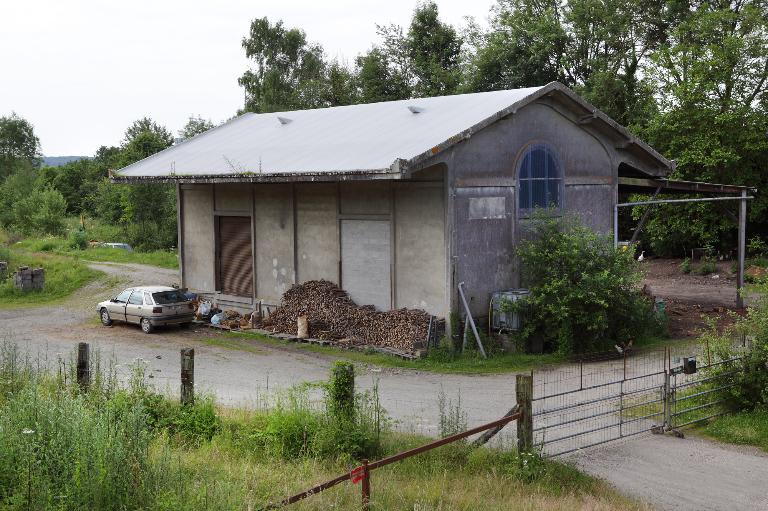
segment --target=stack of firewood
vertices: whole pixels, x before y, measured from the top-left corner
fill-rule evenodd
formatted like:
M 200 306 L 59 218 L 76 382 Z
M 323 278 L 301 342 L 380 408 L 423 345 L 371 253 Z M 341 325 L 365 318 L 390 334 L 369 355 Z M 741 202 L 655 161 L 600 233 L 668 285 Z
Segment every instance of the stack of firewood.
M 297 334 L 297 318 L 302 315 L 307 315 L 310 337 L 328 340 L 342 340 L 347 344 L 384 346 L 412 352 L 414 341 L 421 341 L 426 337 L 429 323 L 429 314 L 420 310 L 399 309 L 386 312 L 379 312 L 372 306 L 357 306 L 347 293 L 331 282 L 320 280 L 307 282 L 294 286 L 284 294 L 280 305 L 264 322 L 264 326 L 274 332 Z

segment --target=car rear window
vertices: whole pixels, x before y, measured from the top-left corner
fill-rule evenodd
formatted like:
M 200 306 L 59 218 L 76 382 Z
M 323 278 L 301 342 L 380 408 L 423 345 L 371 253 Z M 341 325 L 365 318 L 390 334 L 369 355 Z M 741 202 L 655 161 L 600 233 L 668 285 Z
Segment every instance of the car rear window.
M 176 290 L 172 291 L 168 291 L 155 293 L 152 294 L 155 304 L 159 305 L 175 303 L 184 302 L 188 301 L 182 292 Z

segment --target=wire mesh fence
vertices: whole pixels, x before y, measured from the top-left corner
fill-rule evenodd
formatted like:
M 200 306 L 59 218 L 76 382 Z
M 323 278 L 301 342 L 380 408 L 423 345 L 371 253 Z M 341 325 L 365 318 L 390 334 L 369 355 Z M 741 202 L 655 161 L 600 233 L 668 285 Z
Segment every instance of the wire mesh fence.
M 534 396 L 533 400 L 534 440 L 544 455 L 553 456 L 569 453 L 576 450 L 647 432 L 663 423 L 663 394 L 664 378 L 668 356 L 667 350 L 654 350 L 641 353 L 620 352 L 584 355 L 577 358 L 571 365 L 534 373 Z

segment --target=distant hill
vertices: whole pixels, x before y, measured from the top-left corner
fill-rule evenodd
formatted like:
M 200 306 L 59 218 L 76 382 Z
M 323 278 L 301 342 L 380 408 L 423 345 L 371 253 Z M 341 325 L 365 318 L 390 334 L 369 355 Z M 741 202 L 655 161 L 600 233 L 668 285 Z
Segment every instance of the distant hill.
M 61 166 L 71 161 L 75 161 L 83 159 L 87 159 L 91 157 L 85 156 L 43 156 L 42 161 L 42 166 L 46 166 L 57 167 Z

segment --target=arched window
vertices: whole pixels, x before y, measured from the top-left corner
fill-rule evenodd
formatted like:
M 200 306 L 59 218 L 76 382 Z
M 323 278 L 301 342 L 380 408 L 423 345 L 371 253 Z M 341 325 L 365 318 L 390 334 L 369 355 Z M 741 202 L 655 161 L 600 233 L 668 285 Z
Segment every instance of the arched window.
M 536 208 L 550 208 L 558 210 L 562 209 L 563 181 L 563 173 L 555 153 L 548 145 L 537 143 L 529 146 L 522 155 L 518 168 L 517 181 L 519 216 L 527 216 Z

